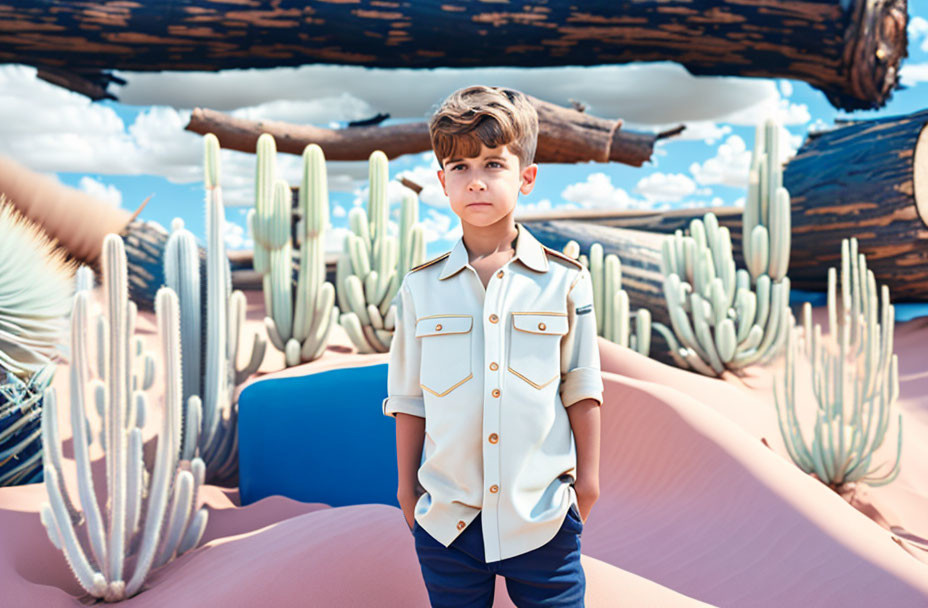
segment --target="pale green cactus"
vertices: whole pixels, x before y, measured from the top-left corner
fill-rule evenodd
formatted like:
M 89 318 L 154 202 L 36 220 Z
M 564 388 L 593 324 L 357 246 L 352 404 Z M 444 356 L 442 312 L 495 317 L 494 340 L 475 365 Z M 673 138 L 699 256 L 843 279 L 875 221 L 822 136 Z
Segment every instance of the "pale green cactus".
M 203 534 L 208 516 L 205 507 L 196 511 L 197 495 L 206 471 L 202 459 L 179 462 L 182 396 L 180 358 L 179 307 L 176 293 L 163 286 L 156 295 L 156 313 L 164 360 L 164 414 L 152 476 L 145 470 L 142 447 L 142 427 L 147 400 L 144 390 L 130 388 L 129 378 L 135 355 L 131 340 L 134 331 L 135 309 L 128 297 L 126 258 L 123 240 L 112 233 L 103 240 L 103 273 L 106 288 L 103 361 L 107 380 L 102 390 L 88 391 L 89 366 L 90 290 L 82 289 L 75 295 L 71 318 L 70 406 L 79 495 L 83 512 L 76 511 L 64 481 L 55 389 L 46 388 L 42 422 L 46 490 L 50 501 L 41 506 L 41 519 L 52 543 L 63 552 L 80 585 L 94 597 L 116 602 L 138 593 L 151 570 L 196 546 Z M 102 507 L 97 501 L 90 461 L 88 423 L 85 417 L 85 398 L 91 394 L 100 403 L 106 437 L 106 500 Z M 88 547 L 84 547 L 75 527 L 85 521 Z M 134 569 L 130 576 L 124 569 L 134 556 Z
M 395 307 L 393 300 L 406 273 L 412 268 L 425 260 L 425 245 L 423 228 L 418 223 L 418 198 L 410 191 L 404 195 L 400 212 L 399 237 L 388 235 L 388 159 L 382 151 L 374 151 L 369 157 L 369 196 L 368 212 L 359 207 L 352 208 L 348 216 L 351 233 L 345 236 L 344 249 L 337 262 L 336 277 L 339 308 L 343 311 L 339 319 L 340 324 L 360 353 L 385 352 L 389 350 L 395 324 Z
M 241 353 L 246 304 L 245 295 L 240 291 L 231 289 L 230 270 L 224 244 L 224 210 L 220 180 L 219 142 L 215 135 L 208 133 L 204 139 L 204 178 L 207 212 L 207 301 L 205 306 L 200 306 L 201 286 L 197 245 L 194 236 L 184 228 L 181 218 L 175 218 L 165 250 L 164 262 L 166 283 L 177 293 L 181 306 L 181 329 L 183 360 L 183 402 L 185 406 L 182 427 L 182 459 L 190 460 L 199 455 L 207 466 L 206 479 L 211 483 L 232 482 L 237 470 L 237 404 L 233 398 L 235 387 L 257 371 L 264 357 L 266 344 L 262 336 L 255 333 L 248 364 L 239 369 L 236 365 Z M 206 331 L 202 332 L 204 317 Z
M 648 357 L 650 349 L 651 315 L 647 309 L 641 308 L 634 313 L 630 313 L 628 293 L 622 287 L 622 271 L 620 258 L 615 254 L 604 255 L 603 247 L 599 242 L 591 244 L 589 257 L 580 253 L 580 247 L 578 241 L 570 240 L 564 247 L 563 252 L 570 257 L 579 261 L 590 272 L 594 295 L 594 309 L 597 325 L 597 333 L 608 340 L 637 351 Z M 631 318 L 635 318 L 635 334 L 631 333 Z
M 735 268 L 728 228 L 720 225 L 712 212 L 690 222 L 690 234 L 685 237 L 679 229 L 662 243 L 661 270 L 664 277 L 664 291 L 673 330 L 660 323 L 653 324 L 669 343 L 671 356 L 680 367 L 693 369 L 707 375 L 721 375 L 725 370 L 738 371 L 750 364 L 768 362 L 784 344 L 789 326 L 789 280 L 786 275 L 790 246 L 790 201 L 788 193 L 783 187 L 778 152 L 779 126 L 769 119 L 762 128 L 758 124 L 750 174 L 747 200 L 743 213 L 744 253 L 747 270 Z
M 254 256 L 255 270 L 263 273 L 263 287 L 267 314 L 265 324 L 271 343 L 285 354 L 286 365 L 291 366 L 316 359 L 325 351 L 331 329 L 337 324 L 338 311 L 335 305 L 335 288 L 326 278 L 325 255 L 325 232 L 329 222 L 329 204 L 325 160 L 321 146 L 309 144 L 303 151 L 303 174 L 299 197 L 299 203 L 303 219 L 300 225 L 301 235 L 300 262 L 294 303 L 292 272 L 293 257 L 291 238 L 292 220 L 290 188 L 284 180 L 275 178 L 276 147 L 272 135 L 261 134 L 258 144 L 258 175 L 256 179 L 256 208 L 249 213 L 248 222 L 255 241 Z
M 893 352 L 894 308 L 890 303 L 888 286 L 882 285 L 878 300 L 874 273 L 867 269 L 864 253 L 858 254 L 856 238 L 842 240 L 842 255 L 840 317 L 837 312 L 836 273 L 833 267 L 828 271 L 828 335 L 823 338 L 820 324 L 812 327 L 810 303 L 803 305 L 803 326 L 788 332 L 784 374 L 773 386 L 781 435 L 792 460 L 807 473 L 814 473 L 820 481 L 840 492 L 846 484 L 857 482 L 878 486 L 889 484 L 899 475 L 902 443 L 902 415 L 898 415 L 898 437 L 895 463 L 887 472 L 879 474 L 872 465 L 872 457 L 884 441 L 889 425 L 891 409 L 899 396 L 898 359 Z M 803 358 L 799 368 L 809 370 L 817 404 L 814 430 L 810 443 L 806 442 L 797 418 L 795 381 L 797 358 Z

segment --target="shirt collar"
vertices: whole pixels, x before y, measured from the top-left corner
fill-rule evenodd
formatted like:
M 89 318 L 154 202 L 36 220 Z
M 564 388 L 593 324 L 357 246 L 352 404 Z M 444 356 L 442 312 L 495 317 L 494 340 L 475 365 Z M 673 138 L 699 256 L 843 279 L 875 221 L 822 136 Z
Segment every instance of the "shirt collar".
M 513 260 L 518 260 L 528 267 L 539 272 L 546 272 L 548 268 L 547 257 L 542 245 L 535 238 L 520 222 L 514 222 L 518 232 Z M 468 252 L 464 244 L 462 235 L 457 241 L 444 263 L 439 279 L 444 279 L 454 274 L 466 266 L 469 260 Z

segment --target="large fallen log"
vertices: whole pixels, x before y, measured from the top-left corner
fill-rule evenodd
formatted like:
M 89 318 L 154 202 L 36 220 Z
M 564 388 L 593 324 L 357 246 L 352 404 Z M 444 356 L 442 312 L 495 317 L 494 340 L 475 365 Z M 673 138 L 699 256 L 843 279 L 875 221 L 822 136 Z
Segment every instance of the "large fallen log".
M 319 63 L 405 68 L 594 65 L 673 60 L 697 75 L 729 75 L 803 80 L 823 92 L 834 106 L 848 110 L 882 107 L 897 84 L 899 64 L 906 52 L 907 0 L 718 0 L 710 3 L 687 0 L 638 0 L 501 4 L 497 2 L 384 2 L 377 0 L 339 1 L 284 5 L 274 0 L 193 0 L 153 3 L 121 2 L 89 3 L 84 0 L 60 0 L 53 3 L 30 0 L 8 0 L 0 6 L 0 62 L 22 63 L 45 68 L 44 77 L 96 98 L 111 97 L 109 69 L 147 71 L 261 68 Z
M 221 147 L 255 153 L 258 137 L 263 133 L 274 135 L 278 151 L 300 155 L 308 144 L 315 143 L 322 147 L 327 160 L 366 160 L 374 150 L 381 150 L 391 159 L 402 155 L 432 150 L 426 121 L 387 126 L 356 127 L 332 129 L 267 120 L 255 121 L 233 117 L 214 110 L 195 108 L 185 129 L 202 135 L 213 133 L 220 139 Z M 678 133 L 683 130 L 682 126 L 658 134 L 630 132 L 620 129 L 621 119 L 609 120 L 560 106 L 529 96 L 539 116 L 539 130 L 535 161 L 549 163 L 606 162 L 615 161 L 639 167 L 652 156 L 655 141 Z
M 913 114 L 856 122 L 810 136 L 783 170 L 783 183 L 791 195 L 792 246 L 788 273 L 796 289 L 823 289 L 829 266 L 840 267 L 842 238 L 856 237 L 878 284 L 887 284 L 893 300 L 928 300 L 928 127 L 928 109 Z

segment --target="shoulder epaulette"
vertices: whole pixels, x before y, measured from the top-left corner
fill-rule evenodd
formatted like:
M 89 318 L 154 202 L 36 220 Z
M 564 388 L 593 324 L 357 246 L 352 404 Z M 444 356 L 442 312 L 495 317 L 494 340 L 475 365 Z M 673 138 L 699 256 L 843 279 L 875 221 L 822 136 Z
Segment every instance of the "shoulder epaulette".
M 413 272 L 422 269 L 435 263 L 445 258 L 450 255 L 451 251 L 443 253 L 436 257 L 410 269 L 409 272 Z
M 578 268 L 583 270 L 584 266 L 578 261 L 557 250 L 544 245 L 542 245 L 543 249 L 548 253 L 557 257 L 572 264 Z

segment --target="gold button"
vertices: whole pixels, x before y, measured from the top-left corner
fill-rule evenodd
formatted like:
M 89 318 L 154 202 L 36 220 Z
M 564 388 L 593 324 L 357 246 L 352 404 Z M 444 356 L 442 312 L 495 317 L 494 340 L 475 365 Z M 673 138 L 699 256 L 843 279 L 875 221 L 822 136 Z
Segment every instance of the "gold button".
M 503 270 L 499 270 L 497 274 L 498 279 L 499 278 L 502 278 L 504 273 Z
M 435 329 L 436 331 L 440 331 L 442 329 L 442 325 L 440 323 L 436 325 Z
M 498 442 L 498 435 L 495 433 L 491 433 L 489 436 L 489 442 L 495 444 Z
M 499 488 L 497 488 L 499 487 L 495 484 L 491 486 L 490 487 L 489 489 L 491 493 L 497 493 Z
M 495 362 L 491 362 L 489 366 L 490 370 L 495 371 L 498 369 L 498 364 Z
M 489 316 L 489 320 L 493 323 L 497 323 L 498 321 L 498 317 L 496 314 L 492 314 Z
M 467 524 L 463 521 L 459 521 L 457 524 L 457 528 L 460 530 L 464 529 L 466 525 Z
M 538 324 L 538 328 L 541 330 L 545 330 L 546 326 L 543 322 Z
M 500 390 L 498 389 L 493 389 L 492 393 L 493 397 L 499 397 L 500 395 Z

